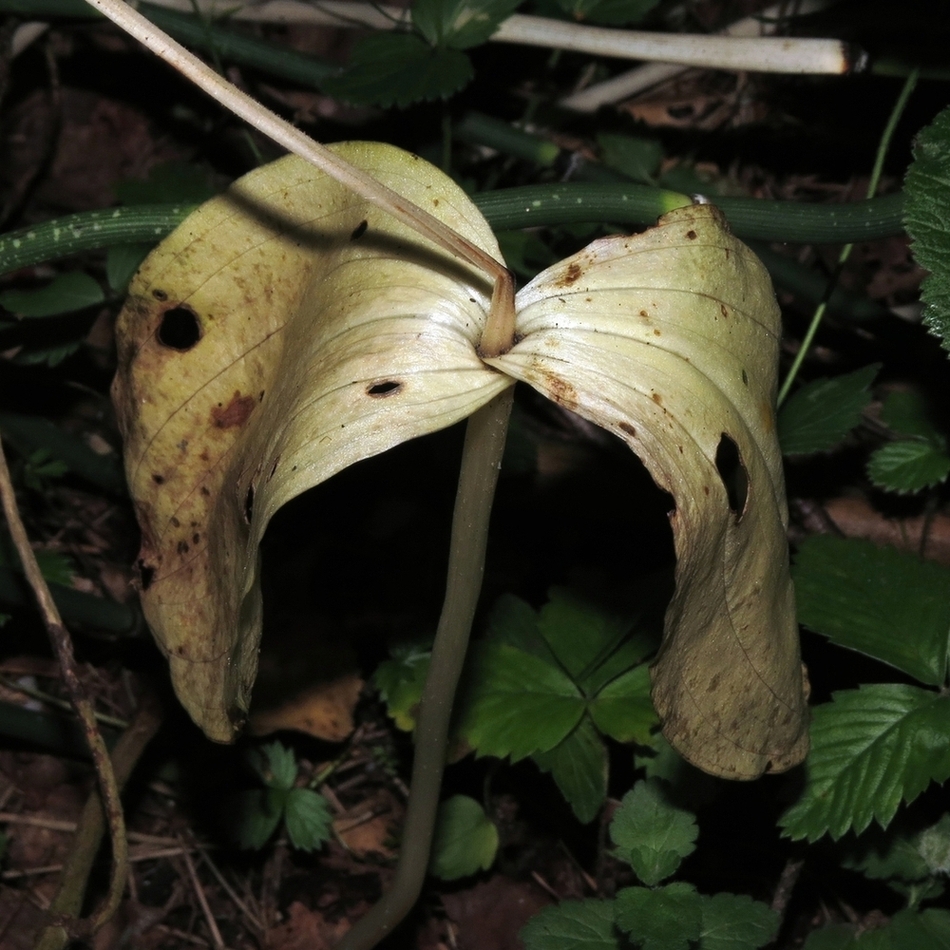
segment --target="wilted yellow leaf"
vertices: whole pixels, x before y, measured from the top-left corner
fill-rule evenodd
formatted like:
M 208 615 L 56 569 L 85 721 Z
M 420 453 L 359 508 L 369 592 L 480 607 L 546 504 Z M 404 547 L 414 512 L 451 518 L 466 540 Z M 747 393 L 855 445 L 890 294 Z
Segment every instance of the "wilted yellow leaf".
M 120 369 L 114 392 L 126 440 L 126 464 L 144 535 L 139 563 L 146 617 L 170 658 L 176 689 L 196 721 L 215 739 L 229 740 L 244 717 L 254 676 L 261 612 L 256 551 L 268 521 L 284 502 L 362 458 L 459 421 L 519 379 L 625 440 L 675 500 L 676 588 L 654 677 L 654 697 L 668 737 L 687 759 L 715 774 L 744 778 L 794 765 L 806 750 L 804 693 L 786 551 L 784 490 L 773 416 L 779 316 L 767 274 L 752 253 L 728 233 L 715 209 L 703 205 L 672 212 L 645 235 L 601 240 L 540 275 L 517 295 L 517 345 L 500 357 L 482 361 L 477 350 L 491 291 L 486 279 L 295 158 L 288 158 L 253 173 L 197 212 L 149 258 L 134 283 L 120 322 Z M 501 257 L 487 224 L 457 186 L 423 161 L 390 147 L 356 143 L 335 150 L 447 223 L 495 257 Z

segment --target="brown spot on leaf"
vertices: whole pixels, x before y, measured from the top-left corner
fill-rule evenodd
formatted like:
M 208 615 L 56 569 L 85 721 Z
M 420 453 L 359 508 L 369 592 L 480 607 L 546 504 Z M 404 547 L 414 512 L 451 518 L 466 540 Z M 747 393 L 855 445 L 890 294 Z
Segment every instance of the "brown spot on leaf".
M 151 477 L 154 483 L 158 485 L 162 485 L 165 481 L 165 477 L 158 473 L 153 473 Z
M 646 310 L 641 309 L 639 312 L 639 316 L 646 319 L 649 316 Z
M 152 296 L 157 300 L 161 302 L 165 302 L 168 298 L 168 294 L 164 290 L 158 289 L 152 289 Z
M 657 392 L 653 392 L 651 395 L 652 400 L 658 405 L 662 406 L 663 400 L 661 395 Z
M 688 240 L 695 240 L 697 236 L 696 232 L 693 230 L 689 230 L 685 235 Z
M 571 384 L 552 373 L 545 373 L 545 384 L 551 399 L 558 404 L 567 409 L 573 411 L 577 405 L 577 393 L 575 388 Z
M 622 431 L 634 438 L 636 437 L 636 430 L 634 426 L 626 422 L 620 422 L 619 427 Z
M 578 280 L 582 273 L 582 267 L 577 261 L 570 263 L 565 274 L 558 283 L 562 286 L 569 286 Z
M 226 407 L 217 406 L 211 409 L 211 422 L 216 428 L 225 429 L 244 425 L 254 409 L 256 402 L 253 396 L 242 396 L 236 391 Z
M 176 549 L 179 555 L 184 555 L 190 550 L 188 542 L 184 540 L 182 540 L 177 543 Z
M 727 307 L 722 303 L 720 303 L 720 312 L 723 318 L 728 318 L 729 312 Z

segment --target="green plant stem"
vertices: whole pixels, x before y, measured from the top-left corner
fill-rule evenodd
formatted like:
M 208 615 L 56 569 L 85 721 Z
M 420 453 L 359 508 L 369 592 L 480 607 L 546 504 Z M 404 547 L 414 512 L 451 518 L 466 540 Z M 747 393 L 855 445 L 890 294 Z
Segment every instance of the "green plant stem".
M 495 230 L 506 230 L 574 223 L 605 222 L 635 226 L 651 225 L 663 213 L 690 204 L 691 198 L 676 192 L 635 184 L 572 183 L 525 186 L 475 194 L 474 201 Z M 873 239 L 903 233 L 903 192 L 846 204 L 813 204 L 741 198 L 716 198 L 716 203 L 726 214 L 732 229 L 740 238 L 808 243 L 835 243 Z M 123 243 L 158 242 L 186 218 L 195 206 L 165 204 L 123 207 L 71 215 L 0 236 L 0 274 L 74 254 Z
M 468 420 L 452 529 L 445 600 L 436 635 L 415 734 L 415 750 L 410 795 L 393 888 L 342 938 L 336 950 L 370 950 L 403 919 L 418 898 L 427 869 L 446 755 L 452 706 L 462 668 L 482 581 L 491 507 L 502 457 L 513 395 L 511 386 Z
M 794 360 L 779 391 L 777 399 L 777 406 L 781 406 L 788 395 L 813 342 L 815 336 L 822 322 L 832 295 L 844 266 L 850 255 L 853 245 L 850 241 L 842 247 L 835 269 L 829 280 L 824 296 L 816 309 Z M 887 122 L 877 149 L 868 187 L 868 201 L 873 200 L 882 173 L 883 165 L 894 131 L 920 75 L 916 69 L 907 78 Z

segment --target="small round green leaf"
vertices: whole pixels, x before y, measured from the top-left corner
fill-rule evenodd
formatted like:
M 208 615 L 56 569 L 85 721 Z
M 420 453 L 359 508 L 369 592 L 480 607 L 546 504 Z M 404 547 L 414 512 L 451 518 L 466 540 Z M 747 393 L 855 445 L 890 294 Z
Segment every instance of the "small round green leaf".
M 497 851 L 499 838 L 497 829 L 480 804 L 468 796 L 456 795 L 441 803 L 439 807 L 429 872 L 444 880 L 453 880 L 488 869 L 494 861 Z

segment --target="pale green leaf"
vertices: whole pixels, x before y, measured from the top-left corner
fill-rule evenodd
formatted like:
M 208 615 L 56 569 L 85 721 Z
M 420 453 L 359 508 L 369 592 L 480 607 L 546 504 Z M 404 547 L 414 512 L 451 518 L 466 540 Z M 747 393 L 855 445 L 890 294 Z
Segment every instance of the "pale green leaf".
M 779 924 L 778 914 L 769 907 L 747 896 L 727 893 L 720 893 L 710 896 L 704 896 L 702 906 L 702 926 L 698 950 L 757 950 L 775 939 Z
M 920 833 L 916 841 L 916 849 L 931 874 L 950 875 L 950 814 L 945 814 L 938 822 Z
M 799 800 L 781 816 L 780 824 L 788 838 L 815 840 L 827 832 L 835 840 L 850 830 L 860 833 L 874 820 L 886 828 L 902 802 L 913 801 L 932 781 L 943 782 L 950 776 L 950 733 L 947 729 L 950 697 L 908 685 L 875 684 L 835 694 L 832 702 L 813 709 L 812 746 L 806 763 L 807 782 Z
M 649 779 L 637 782 L 625 796 L 610 826 L 610 837 L 618 849 L 617 856 L 631 864 L 641 881 L 652 887 L 675 872 L 683 859 L 694 851 L 698 830 L 693 814 L 671 803 L 667 797 L 667 786 L 659 780 Z
M 468 83 L 473 75 L 472 66 L 467 56 L 460 50 L 443 46 L 434 48 L 413 33 L 372 33 L 362 38 L 354 49 L 347 67 L 341 74 L 323 79 L 321 84 L 328 93 L 356 104 L 405 107 L 416 102 L 449 97 Z
M 557 745 L 578 725 L 585 710 L 585 703 L 576 686 L 561 669 L 539 658 L 504 645 L 488 643 L 477 649 L 473 658 L 471 678 L 472 688 L 460 713 L 459 732 L 480 755 L 508 756 L 515 761 L 537 752 L 545 752 Z
M 621 890 L 616 896 L 616 920 L 619 927 L 628 932 L 642 950 L 687 950 L 693 942 L 699 940 L 702 930 L 702 909 L 703 899 L 690 884 L 676 882 L 660 888 L 653 889 L 634 887 Z
M 35 290 L 7 290 L 0 292 L 0 306 L 20 317 L 33 318 L 54 316 L 79 310 L 102 303 L 105 297 L 101 287 L 90 275 L 78 271 L 59 275 L 43 288 Z
M 781 771 L 801 761 L 807 747 L 805 698 L 787 550 L 782 463 L 773 420 L 780 318 L 766 271 L 747 248 L 727 233 L 716 210 L 706 205 L 682 208 L 663 216 L 656 227 L 635 237 L 607 237 L 545 271 L 519 291 L 516 302 L 518 341 L 510 351 L 486 362 L 621 438 L 641 459 L 658 486 L 673 496 L 676 511 L 671 517 L 677 557 L 676 590 L 666 615 L 664 639 L 653 673 L 653 698 L 667 737 L 693 763 L 723 777 L 752 778 L 766 770 Z
M 284 818 L 288 836 L 293 847 L 305 851 L 313 851 L 320 847 L 331 837 L 333 816 L 327 800 L 318 792 L 308 788 L 293 788 L 288 792 L 284 812 Z
M 648 667 L 643 664 L 633 668 L 610 682 L 589 702 L 589 711 L 594 723 L 601 732 L 621 742 L 634 742 L 644 745 L 652 743 L 652 734 L 660 724 L 650 696 L 650 676 Z
M 907 440 L 889 443 L 877 449 L 870 458 L 867 469 L 868 477 L 876 486 L 901 494 L 914 493 L 944 482 L 950 472 L 950 457 L 944 449 L 929 442 L 917 440 Z
M 905 178 L 906 201 L 905 208 L 905 225 L 913 240 L 912 248 L 917 261 L 931 273 L 922 283 L 921 294 L 926 306 L 923 317 L 930 330 L 942 339 L 945 348 L 950 348 L 950 242 L 947 235 L 947 222 L 950 218 L 950 108 L 945 108 L 936 118 L 932 124 L 919 133 L 914 148 L 914 158 Z
M 621 944 L 616 933 L 614 922 L 614 901 L 588 899 L 581 901 L 565 901 L 544 909 L 530 920 L 521 930 L 519 934 L 526 950 L 620 950 Z
M 432 46 L 446 46 L 458 49 L 464 49 L 485 43 L 497 30 L 501 23 L 511 15 L 521 0 L 414 0 L 412 7 L 412 22 Z
M 480 803 L 465 795 L 455 795 L 439 804 L 429 869 L 430 873 L 444 880 L 455 880 L 490 868 L 495 859 L 499 842 L 498 829 L 486 814 Z
M 828 379 L 816 380 L 801 387 L 783 406 L 778 417 L 779 439 L 784 455 L 808 454 L 830 450 L 842 441 L 847 434 L 859 424 L 863 412 L 871 402 L 870 387 L 882 364 L 873 364 L 856 371 Z
M 859 836 L 850 836 L 839 843 L 840 862 L 843 867 L 858 871 L 871 879 L 888 881 L 917 882 L 924 880 L 931 874 L 930 869 L 921 854 L 917 843 L 918 835 L 911 835 L 898 828 L 896 819 L 886 830 L 873 825 Z
M 138 268 L 155 245 L 144 243 L 116 244 L 108 247 L 106 257 L 106 274 L 108 283 L 111 289 L 119 294 L 125 292 L 131 279 Z
M 548 751 L 535 753 L 533 759 L 542 771 L 549 772 L 577 817 L 583 823 L 588 823 L 595 818 L 606 800 L 608 768 L 607 750 L 602 740 L 588 717 L 584 717 L 578 727 L 560 743 Z
M 858 651 L 889 664 L 932 686 L 942 685 L 947 675 L 950 632 L 950 571 L 947 567 L 859 539 L 843 539 L 830 536 L 814 536 L 801 543 L 793 569 L 800 620 L 804 625 L 841 646 Z

